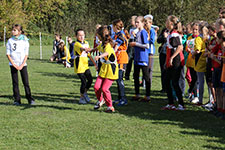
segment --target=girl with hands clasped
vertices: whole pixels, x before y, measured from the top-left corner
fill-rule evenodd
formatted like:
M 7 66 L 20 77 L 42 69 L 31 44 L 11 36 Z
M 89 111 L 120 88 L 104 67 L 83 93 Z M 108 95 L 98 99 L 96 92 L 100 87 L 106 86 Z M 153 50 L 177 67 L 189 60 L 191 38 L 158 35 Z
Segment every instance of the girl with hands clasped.
M 8 41 L 6 47 L 7 54 L 5 55 L 8 57 L 10 66 L 12 79 L 13 89 L 14 105 L 20 105 L 21 103 L 21 99 L 19 90 L 18 79 L 18 71 L 20 71 L 23 84 L 25 89 L 26 97 L 28 101 L 28 103 L 32 105 L 34 104 L 34 100 L 31 95 L 31 92 L 29 84 L 27 68 L 27 64 L 26 62 L 28 57 L 29 49 L 29 45 L 28 38 L 24 35 L 23 34 L 22 26 L 18 24 L 13 25 L 12 34 L 13 35 Z
M 181 33 L 182 35 L 182 25 L 180 21 L 176 16 L 172 15 L 168 17 L 166 23 L 166 27 L 169 31 L 169 33 L 167 37 L 167 49 L 166 54 L 167 52 L 166 61 L 166 75 L 165 79 L 167 92 L 167 96 L 169 101 L 168 105 L 167 105 L 161 109 L 178 110 L 185 110 L 181 89 L 179 85 L 179 80 L 181 72 L 182 66 L 184 66 L 184 61 L 182 40 Z M 178 104 L 179 102 L 177 109 L 174 105 L 174 103 L 172 94 L 171 81 L 178 98 Z

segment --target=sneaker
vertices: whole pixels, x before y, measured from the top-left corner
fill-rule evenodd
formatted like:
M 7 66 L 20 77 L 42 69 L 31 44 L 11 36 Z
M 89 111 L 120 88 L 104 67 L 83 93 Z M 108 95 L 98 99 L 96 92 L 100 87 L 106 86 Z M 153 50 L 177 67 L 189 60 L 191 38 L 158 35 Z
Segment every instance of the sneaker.
M 114 107 L 107 107 L 107 110 L 106 108 L 105 112 L 110 113 L 116 112 L 115 111 Z
M 177 108 L 175 109 L 177 110 L 181 110 L 181 111 L 185 110 L 185 107 L 179 104 Z
M 87 104 L 87 103 L 84 97 L 81 97 L 79 101 L 79 104 Z
M 29 105 L 35 105 L 35 101 L 33 100 L 32 99 L 29 103 L 28 101 Z
M 175 106 L 171 104 L 167 104 L 166 106 L 161 109 L 164 110 L 176 110 L 176 107 Z
M 114 100 L 113 103 L 113 104 L 117 104 L 122 100 L 120 99 L 116 99 L 118 100 Z
M 151 98 L 150 100 L 150 96 L 149 98 L 145 96 L 145 97 L 140 100 L 142 102 L 150 102 Z
M 123 106 L 128 104 L 127 100 L 126 99 L 124 100 L 121 99 L 117 105 L 118 106 Z
M 214 105 L 210 102 L 202 106 L 205 108 L 212 108 L 213 106 Z
M 90 98 L 89 98 L 87 93 L 84 93 L 84 98 L 88 104 L 90 102 Z
M 191 102 L 195 104 L 199 103 L 199 101 L 198 97 L 195 97 Z
M 21 106 L 21 102 L 14 101 L 13 105 L 19 106 L 20 104 Z
M 95 110 L 100 108 L 105 102 L 103 99 L 102 101 L 98 101 L 94 107 Z
M 131 100 L 136 101 L 140 100 L 140 97 L 136 95 L 131 98 L 133 99 Z

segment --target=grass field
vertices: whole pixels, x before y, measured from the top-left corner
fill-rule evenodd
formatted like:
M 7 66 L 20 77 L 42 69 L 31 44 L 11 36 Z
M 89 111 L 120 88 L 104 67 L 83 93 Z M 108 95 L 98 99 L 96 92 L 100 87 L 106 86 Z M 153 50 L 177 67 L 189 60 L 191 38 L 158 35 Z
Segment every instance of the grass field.
M 43 46 L 43 59 L 39 60 L 39 46 L 32 46 L 30 49 L 30 54 L 28 62 L 29 80 L 33 96 L 36 100 L 36 105 L 31 107 L 28 105 L 24 95 L 24 90 L 20 78 L 20 90 L 23 105 L 19 106 L 13 106 L 11 77 L 7 59 L 5 55 L 6 52 L 4 47 L 0 47 L 0 150 L 12 150 L 61 149 L 90 150 L 145 150 L 149 149 L 176 150 L 225 149 L 225 121 L 220 120 L 201 108 L 190 104 L 186 101 L 187 111 L 163 111 L 159 109 L 167 103 L 166 95 L 157 91 L 161 90 L 160 74 L 158 58 L 155 59 L 153 78 L 152 92 L 151 96 L 152 100 L 151 103 L 129 102 L 128 106 L 120 107 L 116 107 L 116 113 L 112 114 L 103 113 L 106 107 L 94 112 L 93 107 L 96 101 L 93 86 L 90 90 L 89 94 L 92 101 L 89 105 L 78 105 L 80 82 L 77 75 L 75 75 L 72 68 L 67 69 L 58 64 L 49 62 L 48 59 L 50 57 L 52 46 Z M 125 81 L 127 98 L 130 99 L 134 94 L 133 81 Z M 111 88 L 112 95 L 114 100 L 117 98 L 117 91 L 115 82 Z M 91 67 L 92 74 L 95 82 L 95 74 L 94 67 Z M 204 98 L 204 102 L 207 102 L 207 91 Z M 143 96 L 145 90 L 141 89 Z

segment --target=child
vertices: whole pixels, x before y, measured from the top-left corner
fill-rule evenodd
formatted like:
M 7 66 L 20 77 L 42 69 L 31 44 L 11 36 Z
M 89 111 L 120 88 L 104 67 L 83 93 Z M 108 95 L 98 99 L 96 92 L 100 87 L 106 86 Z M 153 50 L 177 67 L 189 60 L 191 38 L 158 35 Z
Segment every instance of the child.
M 70 63 L 72 62 L 70 62 L 71 56 L 69 50 L 65 45 L 64 42 L 60 42 L 58 48 L 59 46 L 59 49 L 62 54 L 62 58 L 60 58 L 65 67 L 70 68 L 71 67 Z
M 125 75 L 125 79 L 128 80 L 130 79 L 130 73 L 132 69 L 133 60 L 134 58 L 133 59 L 134 55 L 134 47 L 132 47 L 128 45 L 128 47 L 127 51 L 129 59 L 126 69 Z M 134 42 L 135 38 L 134 35 L 136 35 L 136 33 L 134 33 L 136 29 L 135 24 L 135 20 L 137 16 L 132 16 L 130 21 L 131 25 L 128 29 L 130 37 L 129 39 L 129 43 L 132 42 Z
M 188 92 L 188 97 L 189 101 L 198 101 L 197 90 L 197 74 L 195 70 L 194 71 L 195 61 L 192 57 L 192 53 L 194 52 L 194 44 L 195 38 L 199 36 L 199 25 L 198 23 L 194 23 L 191 25 L 192 31 L 192 35 L 188 37 L 186 44 L 186 48 L 185 48 L 188 53 L 189 53 L 188 56 L 186 64 L 187 70 L 189 70 L 190 74 L 191 78 L 190 76 L 191 81 L 189 85 L 190 86 Z M 194 98 L 193 99 L 192 92 L 194 96 Z
M 169 31 L 169 34 L 167 38 L 167 49 L 166 68 L 166 80 L 165 78 L 166 83 L 167 95 L 169 102 L 166 106 L 161 109 L 165 109 L 174 110 L 174 109 L 179 110 L 185 110 L 181 89 L 179 85 L 179 77 L 180 79 L 181 70 L 184 65 L 184 61 L 182 40 L 181 33 L 182 35 L 182 25 L 177 17 L 173 15 L 169 16 L 168 16 L 166 23 L 166 26 Z M 177 109 L 174 105 L 174 103 L 172 94 L 171 81 L 176 94 L 176 95 L 178 99 L 178 104 L 179 102 Z
M 149 61 L 148 65 L 149 69 L 150 83 L 150 91 L 151 89 L 152 79 L 152 75 L 153 67 L 154 59 L 153 57 L 155 53 L 155 44 L 154 46 L 155 40 L 155 34 L 156 34 L 154 29 L 152 27 L 153 20 L 151 19 L 154 18 L 150 16 L 152 15 L 147 15 L 143 18 L 145 18 L 145 29 L 148 33 L 148 38 L 149 44 L 148 55 Z
M 8 41 L 6 47 L 7 52 L 6 56 L 8 57 L 10 66 L 12 79 L 13 89 L 14 105 L 19 105 L 21 104 L 21 100 L 18 83 L 18 71 L 20 71 L 21 75 L 21 76 L 25 90 L 26 96 L 27 99 L 29 104 L 31 105 L 35 104 L 34 100 L 31 95 L 31 92 L 29 84 L 27 68 L 27 64 L 26 62 L 28 57 L 29 49 L 29 43 L 27 37 L 24 35 L 23 34 L 22 26 L 18 24 L 13 25 L 12 34 L 13 35 Z
M 193 58 L 195 58 L 195 65 L 194 69 L 197 73 L 197 78 L 199 85 L 199 100 L 193 101 L 192 102 L 200 106 L 201 106 L 203 102 L 204 84 L 204 76 L 206 76 L 206 56 L 205 54 L 206 44 L 205 42 L 209 39 L 208 30 L 206 26 L 208 25 L 207 22 L 200 22 L 199 27 L 199 33 L 200 35 L 196 38 L 195 39 L 194 51 L 192 55 Z M 209 98 L 213 97 L 212 96 L 210 88 L 208 88 Z
M 69 48 L 71 58 L 70 61 L 71 67 L 74 67 L 74 47 L 75 41 L 72 40 L 72 37 L 69 36 L 68 38 Z
M 136 36 L 136 42 L 131 42 L 130 45 L 131 46 L 135 48 L 134 55 L 134 78 L 135 92 L 135 96 L 131 99 L 134 100 L 140 100 L 139 86 L 139 79 L 140 69 L 142 69 L 142 71 L 143 77 L 146 83 L 146 96 L 140 101 L 144 101 L 149 102 L 150 100 L 150 81 L 148 65 L 149 62 L 148 53 L 149 46 L 148 35 L 147 31 L 144 28 L 144 22 L 145 20 L 143 16 L 138 16 L 135 21 L 136 26 L 139 31 L 138 32 Z
M 98 100 L 97 104 L 94 107 L 94 109 L 99 109 L 105 102 L 107 106 L 106 112 L 115 112 L 115 110 L 112 104 L 111 94 L 109 89 L 111 86 L 113 82 L 113 81 L 118 79 L 118 67 L 115 53 L 113 47 L 113 42 L 110 36 L 109 31 L 107 28 L 108 27 L 100 27 L 97 31 L 97 35 L 99 39 L 102 43 L 96 48 L 91 51 L 95 51 L 97 50 L 101 53 L 100 55 L 95 57 L 96 62 L 99 58 L 102 64 L 102 65 L 94 86 L 96 96 Z
M 53 42 L 53 48 L 52 53 L 54 54 L 50 57 L 50 61 L 54 61 L 54 60 L 58 61 L 58 59 L 60 58 L 59 55 L 58 51 L 59 53 L 58 46 L 60 42 L 65 42 L 61 39 L 61 35 L 57 34 L 55 34 L 55 40 Z
M 122 106 L 127 105 L 127 101 L 125 93 L 125 89 L 124 84 L 123 77 L 126 67 L 127 62 L 128 64 L 128 56 L 126 50 L 127 50 L 128 42 L 126 35 L 123 29 L 124 27 L 122 20 L 118 19 L 117 19 L 113 21 L 111 31 L 111 38 L 113 39 L 114 43 L 114 49 L 117 57 L 117 61 L 119 69 L 119 73 L 118 80 L 116 80 L 117 84 L 118 92 L 118 99 L 113 102 L 115 104 L 117 104 L 117 106 Z
M 96 63 L 95 62 L 92 58 L 90 54 L 86 52 L 86 49 L 89 48 L 89 45 L 87 41 L 85 41 L 85 34 L 83 29 L 78 29 L 75 34 L 76 34 L 77 41 L 75 42 L 74 47 L 74 53 L 75 57 L 74 64 L 74 68 L 75 72 L 79 77 L 81 81 L 80 94 L 80 99 L 79 103 L 81 104 L 85 104 L 89 102 L 90 102 L 90 98 L 88 96 L 87 92 L 90 87 L 91 87 L 92 81 L 93 80 L 92 77 L 91 72 L 88 65 L 88 57 L 89 57 L 91 61 L 92 61 L 96 68 L 97 69 Z

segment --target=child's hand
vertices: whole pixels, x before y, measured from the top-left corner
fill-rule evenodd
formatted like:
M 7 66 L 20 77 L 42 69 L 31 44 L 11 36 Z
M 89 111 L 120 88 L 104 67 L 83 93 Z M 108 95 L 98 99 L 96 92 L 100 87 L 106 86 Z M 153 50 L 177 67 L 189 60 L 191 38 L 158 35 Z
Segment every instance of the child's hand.
M 192 49 L 188 48 L 185 50 L 189 53 L 192 51 L 190 50 Z
M 96 72 L 98 69 L 98 67 L 99 66 L 95 65 Z
M 173 64 L 173 58 L 171 57 L 169 61 L 169 65 L 172 66 L 173 66 L 172 62 Z
M 95 60 L 98 61 L 100 58 L 100 56 L 95 56 Z
M 129 46 L 130 45 L 132 47 L 136 46 L 136 42 L 130 42 Z
M 19 71 L 23 69 L 23 65 L 20 65 L 17 70 L 19 70 Z

